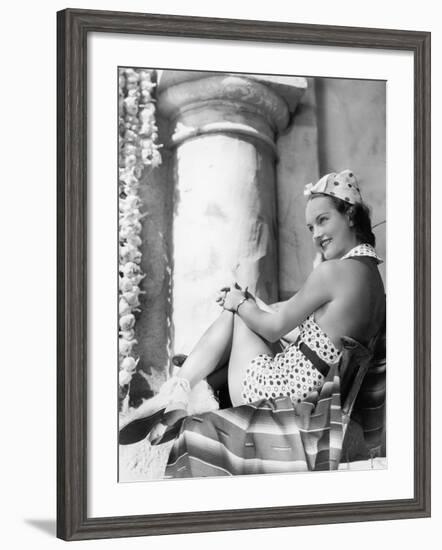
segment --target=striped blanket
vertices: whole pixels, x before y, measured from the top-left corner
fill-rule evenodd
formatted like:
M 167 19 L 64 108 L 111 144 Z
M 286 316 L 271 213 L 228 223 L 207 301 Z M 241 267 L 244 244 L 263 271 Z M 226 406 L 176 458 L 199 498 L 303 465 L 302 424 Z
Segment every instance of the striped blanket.
M 197 415 L 186 416 L 173 426 L 167 438 L 175 437 L 166 469 L 165 478 L 177 478 L 255 474 L 337 469 L 341 458 L 345 419 L 341 406 L 339 363 L 330 367 L 321 390 L 311 392 L 303 402 L 294 405 L 288 396 L 260 400 L 253 403 Z

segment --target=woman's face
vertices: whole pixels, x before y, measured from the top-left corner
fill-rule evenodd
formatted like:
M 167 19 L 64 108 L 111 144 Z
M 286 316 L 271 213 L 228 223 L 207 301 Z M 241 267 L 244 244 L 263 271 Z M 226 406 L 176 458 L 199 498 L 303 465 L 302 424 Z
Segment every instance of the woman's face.
M 306 220 L 307 226 L 311 233 L 315 247 L 322 253 L 324 260 L 336 259 L 340 258 L 358 244 L 348 216 L 337 211 L 332 201 L 327 197 L 323 196 L 319 196 L 308 201 L 306 208 Z

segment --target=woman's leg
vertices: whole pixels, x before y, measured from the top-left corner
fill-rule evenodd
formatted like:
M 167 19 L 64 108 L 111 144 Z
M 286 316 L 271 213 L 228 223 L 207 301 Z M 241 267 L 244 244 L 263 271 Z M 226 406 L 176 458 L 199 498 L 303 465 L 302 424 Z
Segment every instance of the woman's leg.
M 178 377 L 187 380 L 190 386 L 194 385 L 227 361 L 230 354 L 228 381 L 231 400 L 234 406 L 242 404 L 241 396 L 244 374 L 249 363 L 255 356 L 261 353 L 273 354 L 269 344 L 248 328 L 238 316 L 228 311 L 224 310 L 219 317 L 206 331 L 179 370 Z M 162 411 L 164 407 L 170 405 L 170 393 L 174 388 L 169 388 L 163 396 L 161 390 L 158 395 L 146 401 L 129 415 L 120 421 L 120 444 L 126 444 L 141 440 L 154 428 L 156 436 L 160 436 L 166 428 L 166 424 L 160 422 L 156 415 Z M 186 401 L 187 397 L 182 394 L 188 391 L 177 385 L 174 398 L 176 402 Z M 168 412 L 173 411 L 173 406 Z
M 120 429 L 129 424 L 134 420 L 147 418 L 141 429 L 146 433 L 151 429 L 150 417 L 169 404 L 176 402 L 184 405 L 188 398 L 188 386 L 192 387 L 206 377 L 219 366 L 226 363 L 229 357 L 233 333 L 233 313 L 223 309 L 220 315 L 205 332 L 173 378 L 168 380 L 161 388 L 157 395 L 147 400 L 129 415 L 125 417 L 120 425 Z M 183 386 L 174 384 L 178 378 L 184 378 L 188 383 Z
M 200 381 L 205 378 L 219 366 L 227 362 L 229 356 L 232 343 L 234 320 L 234 314 L 224 309 L 221 314 L 204 333 L 190 354 L 186 359 L 179 370 L 178 375 L 181 378 L 186 378 L 192 387 Z
M 228 373 L 229 394 L 234 407 L 244 403 L 242 397 L 243 381 L 245 377 L 247 368 L 250 366 L 250 361 L 260 354 L 267 354 L 273 357 L 274 355 L 271 345 L 257 334 L 248 328 L 238 315 L 234 315 L 234 326 Z

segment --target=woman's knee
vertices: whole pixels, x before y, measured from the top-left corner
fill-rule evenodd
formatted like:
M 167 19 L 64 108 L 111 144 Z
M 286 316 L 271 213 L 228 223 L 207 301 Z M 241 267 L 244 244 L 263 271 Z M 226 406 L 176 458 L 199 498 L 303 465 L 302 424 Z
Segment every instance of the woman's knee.
M 234 315 L 233 328 L 233 343 L 239 345 L 240 343 L 241 347 L 246 346 L 249 344 L 254 347 L 256 346 L 265 347 L 266 350 L 270 351 L 270 344 L 266 341 L 260 336 L 248 327 L 245 322 L 241 319 L 239 315 Z

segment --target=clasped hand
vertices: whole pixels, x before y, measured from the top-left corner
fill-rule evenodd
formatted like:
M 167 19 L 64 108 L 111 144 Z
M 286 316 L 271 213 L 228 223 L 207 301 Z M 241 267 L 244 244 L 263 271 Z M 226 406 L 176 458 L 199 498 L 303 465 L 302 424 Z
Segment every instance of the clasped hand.
M 251 295 L 248 293 L 247 286 L 244 292 L 238 284 L 239 283 L 234 282 L 232 286 L 226 286 L 220 289 L 216 302 L 224 309 L 232 312 L 236 312 L 239 304 L 246 298 L 248 299 Z

